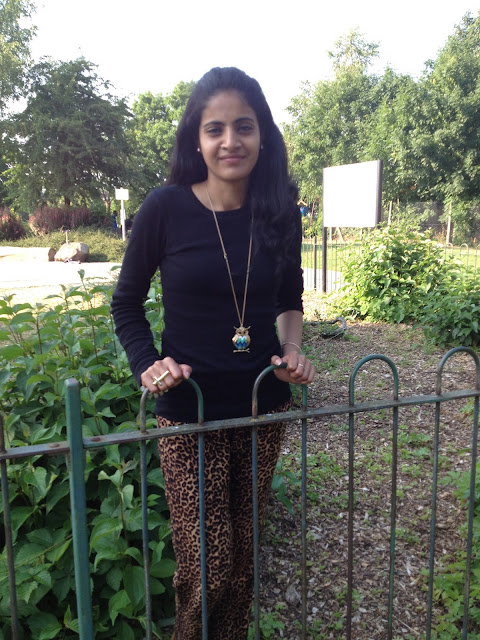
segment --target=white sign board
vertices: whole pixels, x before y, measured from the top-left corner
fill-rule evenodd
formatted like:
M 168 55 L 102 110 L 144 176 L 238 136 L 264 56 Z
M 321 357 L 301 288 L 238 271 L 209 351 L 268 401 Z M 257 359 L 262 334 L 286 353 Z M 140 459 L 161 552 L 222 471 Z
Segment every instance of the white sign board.
M 129 190 L 124 188 L 116 188 L 115 191 L 115 198 L 116 200 L 127 201 L 129 200 Z
M 325 168 L 323 172 L 323 227 L 374 227 L 380 219 L 382 172 L 382 161 L 372 161 Z

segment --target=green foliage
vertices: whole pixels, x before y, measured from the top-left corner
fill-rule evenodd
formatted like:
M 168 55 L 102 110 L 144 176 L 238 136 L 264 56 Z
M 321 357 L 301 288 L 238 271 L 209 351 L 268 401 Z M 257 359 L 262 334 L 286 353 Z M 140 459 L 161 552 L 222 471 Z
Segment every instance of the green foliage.
M 480 344 L 480 279 L 478 273 L 445 256 L 443 248 L 431 240 L 428 235 L 407 229 L 403 226 L 379 227 L 362 242 L 360 253 L 348 262 L 343 274 L 344 278 L 343 296 L 338 299 L 337 307 L 342 313 L 372 320 L 394 323 L 409 322 L 419 323 L 424 329 L 426 336 L 439 346 L 476 346 Z
M 132 107 L 133 117 L 129 123 L 126 134 L 131 150 L 128 166 L 129 170 L 128 180 L 132 188 L 133 201 L 134 207 L 141 202 L 152 188 L 162 185 L 168 177 L 170 164 L 177 127 L 193 87 L 193 82 L 179 82 L 170 94 L 164 95 L 160 94 L 154 95 L 150 92 L 138 96 Z
M 9 164 L 7 185 L 10 196 L 18 208 L 29 210 L 34 206 L 47 202 L 55 205 L 62 201 L 67 206 L 72 202 L 83 205 L 90 199 L 113 191 L 114 186 L 121 185 L 126 176 L 125 166 L 128 153 L 125 131 L 126 121 L 130 115 L 125 100 L 118 99 L 108 93 L 109 83 L 100 78 L 95 71 L 95 65 L 82 58 L 73 61 L 56 63 L 45 60 L 34 66 L 30 73 L 29 95 L 27 105 L 24 111 L 11 117 L 8 124 L 9 143 L 7 153 Z
M 432 637 L 438 640 L 445 640 L 460 639 L 464 610 L 464 597 L 466 554 L 466 550 L 459 550 L 454 557 L 448 558 L 442 562 L 434 579 L 434 598 L 442 607 L 443 611 L 439 617 Z M 470 589 L 468 609 L 469 617 L 469 637 L 479 637 L 480 633 L 480 491 L 480 463 L 477 463 L 474 493 L 474 514 Z M 444 484 L 453 486 L 457 495 L 466 507 L 468 503 L 470 490 L 470 472 L 452 472 L 444 479 Z M 465 537 L 467 528 L 465 523 L 463 530 Z
M 375 111 L 378 97 L 374 91 L 377 79 L 366 72 L 370 59 L 376 55 L 377 45 L 366 43 L 358 32 L 351 32 L 347 38 L 338 42 L 336 51 L 330 56 L 334 59 L 335 75 L 334 80 L 322 80 L 314 86 L 308 83 L 304 83 L 302 93 L 293 99 L 288 109 L 292 121 L 283 128 L 293 174 L 299 183 L 301 197 L 308 203 L 316 202 L 321 195 L 323 172 L 324 167 L 361 161 L 363 152 L 362 148 L 369 126 L 371 116 Z
M 317 215 L 313 220 L 310 216 L 302 218 L 302 226 L 303 236 L 308 238 L 312 238 L 316 236 L 321 239 L 323 231 L 323 221 L 322 216 Z
M 301 93 L 293 98 L 288 109 L 291 119 L 284 129 L 293 174 L 299 183 L 301 197 L 311 204 L 322 195 L 323 168 L 332 166 L 378 159 L 383 160 L 383 197 L 387 202 L 436 201 L 453 204 L 452 217 L 458 228 L 458 242 L 468 241 L 476 234 L 474 216 L 465 216 L 458 204 L 478 201 L 480 170 L 478 142 L 478 119 L 480 88 L 480 13 L 474 16 L 468 12 L 457 25 L 434 61 L 426 62 L 424 74 L 418 79 L 398 74 L 388 67 L 381 76 L 370 73 L 368 67 L 378 51 L 378 44 L 366 42 L 358 32 L 351 31 L 336 43 L 334 52 L 329 54 L 333 62 L 333 78 L 313 84 L 304 83 Z
M 63 228 L 70 230 L 85 226 L 89 226 L 92 221 L 92 215 L 90 211 L 83 207 L 78 207 L 74 208 L 68 207 L 49 207 L 45 206 L 37 209 L 29 218 L 29 225 L 36 235 L 44 235 L 53 231 L 61 230 Z
M 21 220 L 6 207 L 0 207 L 0 241 L 12 241 L 17 240 L 25 236 L 27 232 Z
M 443 346 L 480 346 L 480 275 L 476 272 L 458 264 L 451 266 L 442 282 L 438 283 L 433 295 L 426 298 L 422 316 L 422 322 L 426 336 L 436 344 Z
M 474 198 L 467 202 L 459 200 L 455 200 L 452 204 L 450 211 L 452 218 L 454 222 L 453 227 L 453 241 L 457 246 L 463 243 L 470 244 L 475 243 L 475 239 L 480 239 L 480 198 Z
M 422 164 L 434 179 L 429 188 L 432 196 L 445 201 L 467 201 L 478 197 L 478 181 L 480 177 L 479 155 L 478 146 L 475 137 L 478 133 L 478 99 L 480 88 L 480 60 L 476 53 L 480 45 L 480 12 L 475 18 L 468 12 L 462 19 L 431 66 L 431 70 L 421 82 L 425 89 L 425 94 L 428 99 L 419 103 L 418 113 L 412 113 L 413 117 L 419 116 L 418 128 L 422 134 L 415 136 L 417 140 L 414 151 L 422 160 Z
M 259 628 L 260 626 L 260 638 L 263 640 L 271 640 L 279 637 L 279 634 L 285 627 L 284 623 L 279 619 L 278 614 L 282 614 L 282 609 L 284 609 L 284 605 L 278 604 L 275 608 L 275 612 L 260 613 Z M 253 625 L 251 625 L 248 632 L 247 640 L 254 640 L 255 636 L 255 630 Z
M 369 67 L 373 58 L 378 57 L 379 44 L 365 41 L 362 34 L 352 28 L 348 34 L 344 35 L 335 42 L 333 51 L 328 52 L 329 57 L 333 60 L 333 66 L 337 73 L 347 69 L 357 69 L 363 71 Z
M 62 296 L 53 296 L 34 308 L 28 304 L 15 304 L 13 295 L 0 300 L 0 401 L 5 421 L 4 431 L 7 447 L 65 441 L 66 422 L 64 390 L 66 378 L 74 377 L 80 382 L 84 435 L 91 436 L 136 429 L 140 393 L 129 369 L 126 357 L 114 334 L 108 301 L 112 288 L 103 286 L 88 287 L 82 278 L 82 285 L 63 289 Z M 8 471 L 20 622 L 24 636 L 35 640 L 78 637 L 72 544 L 71 517 L 66 459 L 54 456 L 38 456 L 9 464 Z M 95 637 L 128 639 L 142 636 L 144 600 L 141 546 L 141 511 L 138 445 L 113 445 L 104 449 L 89 450 L 86 455 L 86 483 Z M 175 566 L 171 545 L 168 512 L 156 446 L 152 442 L 147 449 L 149 493 L 148 502 L 151 561 L 151 582 L 157 620 L 171 617 L 173 609 L 171 578 Z M 9 636 L 9 604 L 6 555 L 4 550 L 0 556 L 0 632 Z M 163 316 L 159 282 L 155 280 L 149 293 L 147 315 L 156 333 L 161 331 Z
M 397 323 L 417 321 L 422 318 L 422 311 L 427 298 L 444 279 L 448 269 L 441 247 L 427 235 L 405 227 L 392 225 L 380 227 L 363 239 L 359 253 L 348 262 L 343 273 L 345 284 L 343 288 L 344 295 L 338 303 L 343 313 L 373 320 Z
M 18 97 L 23 94 L 23 80 L 30 54 L 29 46 L 36 29 L 25 24 L 25 19 L 31 16 L 35 7 L 34 3 L 29 0 L 0 0 L 0 115 L 4 109 L 9 99 Z
M 294 514 L 293 504 L 288 494 L 289 487 L 299 487 L 301 483 L 301 479 L 286 467 L 282 458 L 280 458 L 277 463 L 274 475 L 272 481 L 272 492 L 278 500 L 287 510 L 292 516 Z

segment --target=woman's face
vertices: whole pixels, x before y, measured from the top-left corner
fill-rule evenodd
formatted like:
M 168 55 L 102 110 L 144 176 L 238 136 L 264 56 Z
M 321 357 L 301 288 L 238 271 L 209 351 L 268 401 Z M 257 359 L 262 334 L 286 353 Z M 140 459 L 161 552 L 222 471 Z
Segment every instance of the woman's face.
M 240 93 L 234 90 L 229 90 L 218 93 L 211 97 L 203 111 L 199 129 L 199 148 L 207 167 L 209 180 L 234 183 L 247 182 L 250 174 L 257 163 L 261 142 L 259 124 L 255 113 Z

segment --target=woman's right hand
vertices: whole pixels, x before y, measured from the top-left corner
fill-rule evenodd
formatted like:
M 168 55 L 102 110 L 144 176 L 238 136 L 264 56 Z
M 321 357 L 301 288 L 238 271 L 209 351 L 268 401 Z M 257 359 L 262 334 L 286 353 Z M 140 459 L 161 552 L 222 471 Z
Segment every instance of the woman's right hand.
M 157 361 L 145 371 L 141 375 L 141 382 L 143 387 L 147 389 L 152 393 L 163 393 L 174 387 L 179 385 L 184 379 L 188 379 L 191 375 L 192 369 L 189 365 L 183 364 L 177 364 L 171 357 L 167 357 Z

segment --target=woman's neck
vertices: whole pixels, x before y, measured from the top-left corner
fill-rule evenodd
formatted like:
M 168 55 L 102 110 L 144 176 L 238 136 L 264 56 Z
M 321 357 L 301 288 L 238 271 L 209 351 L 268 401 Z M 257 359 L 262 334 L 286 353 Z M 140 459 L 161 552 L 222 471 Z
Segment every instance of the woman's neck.
M 240 184 L 234 183 L 220 184 L 208 180 L 192 185 L 192 189 L 197 198 L 208 208 L 212 209 L 212 204 L 215 211 L 228 211 L 241 208 L 245 203 L 247 192 L 247 185 L 244 183 Z

